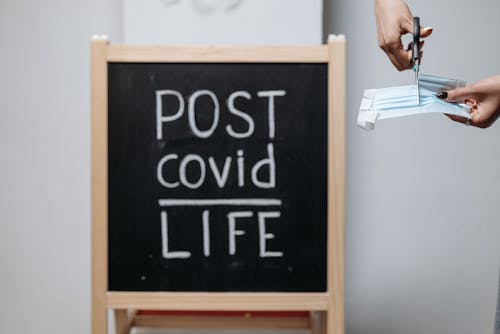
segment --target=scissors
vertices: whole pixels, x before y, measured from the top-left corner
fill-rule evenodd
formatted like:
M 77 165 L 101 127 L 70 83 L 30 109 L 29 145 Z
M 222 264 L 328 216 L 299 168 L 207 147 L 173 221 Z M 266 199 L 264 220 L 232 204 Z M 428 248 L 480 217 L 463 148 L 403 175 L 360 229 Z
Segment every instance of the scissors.
M 419 82 L 418 83 L 419 73 L 419 55 L 420 33 L 420 18 L 418 17 L 414 17 L 413 20 L 414 31 L 413 32 L 412 57 L 413 59 L 413 70 L 415 73 L 415 83 L 417 90 L 417 101 L 419 105 L 420 103 Z

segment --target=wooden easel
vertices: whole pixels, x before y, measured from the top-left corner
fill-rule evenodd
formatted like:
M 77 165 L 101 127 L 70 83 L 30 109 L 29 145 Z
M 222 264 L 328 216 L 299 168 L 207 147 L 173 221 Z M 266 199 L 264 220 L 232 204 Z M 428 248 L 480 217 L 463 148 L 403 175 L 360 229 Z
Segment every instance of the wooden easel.
M 158 318 L 147 318 L 131 310 L 224 311 L 230 310 L 247 312 L 268 311 L 311 311 L 312 317 L 307 321 L 300 320 L 295 326 L 307 326 L 317 332 L 325 332 L 329 334 L 344 334 L 344 226 L 345 204 L 345 39 L 341 36 L 330 36 L 327 45 L 318 46 L 256 47 L 183 47 L 110 45 L 106 38 L 94 37 L 91 44 L 92 142 L 92 334 L 103 334 L 107 332 L 107 311 L 112 308 L 115 312 L 117 333 L 128 333 L 132 326 L 167 326 L 192 327 L 196 325 L 203 327 L 251 327 L 282 328 L 285 318 L 264 320 L 254 317 L 238 319 L 218 318 L 181 318 L 177 316 Z M 328 188 L 328 264 L 327 291 L 322 293 L 269 293 L 131 292 L 108 292 L 108 240 L 107 219 L 108 215 L 107 186 L 108 177 L 107 133 L 107 71 L 109 62 L 163 62 L 167 63 L 184 62 L 215 63 L 219 62 L 242 63 L 328 63 L 328 163 L 329 167 Z

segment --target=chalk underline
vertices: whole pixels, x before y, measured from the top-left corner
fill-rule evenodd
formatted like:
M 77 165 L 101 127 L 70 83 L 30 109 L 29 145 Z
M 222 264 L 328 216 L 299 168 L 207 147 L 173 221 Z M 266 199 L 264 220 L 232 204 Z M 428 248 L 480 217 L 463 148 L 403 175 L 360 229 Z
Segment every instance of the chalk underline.
M 283 202 L 279 199 L 263 198 L 238 198 L 234 199 L 159 199 L 158 202 L 160 206 L 281 206 Z

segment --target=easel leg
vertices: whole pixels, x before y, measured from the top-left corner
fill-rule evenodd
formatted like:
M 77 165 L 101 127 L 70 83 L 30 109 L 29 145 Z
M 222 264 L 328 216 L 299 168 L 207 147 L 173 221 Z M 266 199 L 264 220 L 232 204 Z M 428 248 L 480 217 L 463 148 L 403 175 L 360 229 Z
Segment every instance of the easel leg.
M 325 316 L 324 312 L 320 311 L 311 311 L 310 313 L 311 333 L 312 334 L 325 334 L 326 332 L 325 320 Z
M 311 334 L 326 334 L 326 313 L 323 311 L 313 311 L 315 312 L 311 312 Z
M 115 309 L 114 311 L 115 323 L 115 328 L 116 334 L 129 334 L 132 326 L 135 314 L 135 312 L 133 311 L 129 313 L 129 311 L 124 309 Z
M 107 334 L 107 310 L 104 304 L 105 303 L 101 303 L 94 298 L 93 302 L 92 313 L 92 334 Z
M 339 312 L 334 310 L 328 310 L 325 317 L 326 319 L 326 333 L 329 334 L 344 334 L 344 321 L 342 313 Z

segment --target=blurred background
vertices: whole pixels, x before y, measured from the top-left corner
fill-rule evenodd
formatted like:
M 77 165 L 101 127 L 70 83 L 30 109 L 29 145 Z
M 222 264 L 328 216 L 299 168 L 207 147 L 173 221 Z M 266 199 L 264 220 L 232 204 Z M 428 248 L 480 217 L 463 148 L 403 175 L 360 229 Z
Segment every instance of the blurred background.
M 498 123 L 483 131 L 452 122 L 442 115 L 424 115 L 378 122 L 375 131 L 367 132 L 357 127 L 355 121 L 363 89 L 414 83 L 412 72 L 397 73 L 377 44 L 372 0 L 131 0 L 43 1 L 0 0 L 0 332 L 5 333 L 90 333 L 90 124 L 89 43 L 92 34 L 107 34 L 112 43 L 215 44 L 322 44 L 329 33 L 345 33 L 347 40 L 347 186 L 346 255 L 346 334 L 453 334 L 489 333 L 493 330 L 500 252 L 500 129 Z M 464 79 L 471 82 L 500 72 L 499 47 L 495 37 L 500 30 L 500 2 L 496 0 L 408 0 L 412 13 L 421 17 L 422 25 L 434 27 L 434 33 L 426 42 L 421 73 Z M 153 333 L 182 333 L 178 331 L 154 331 Z

